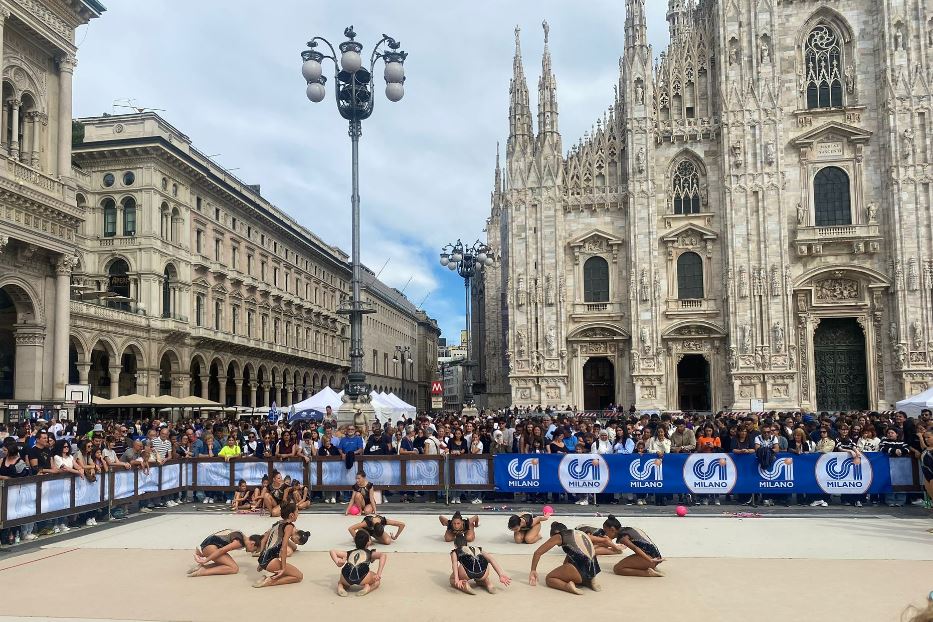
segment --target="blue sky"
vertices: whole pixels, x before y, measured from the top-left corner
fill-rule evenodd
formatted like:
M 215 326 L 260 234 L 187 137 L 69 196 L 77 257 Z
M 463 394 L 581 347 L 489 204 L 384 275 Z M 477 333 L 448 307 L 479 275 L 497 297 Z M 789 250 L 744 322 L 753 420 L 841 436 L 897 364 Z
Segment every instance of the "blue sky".
M 439 322 L 444 334 L 458 341 L 463 322 L 463 281 L 437 263 L 441 245 L 451 241 L 484 238 L 483 227 L 488 216 L 497 141 L 505 144 L 515 24 L 520 26 L 526 76 L 535 108 L 543 38 L 541 22 L 547 18 L 560 110 L 560 128 L 566 149 L 610 106 L 623 46 L 623 1 L 591 0 L 581 4 L 546 0 L 449 2 L 361 0 L 353 3 L 283 0 L 265 3 L 241 0 L 109 0 L 104 16 L 76 32 L 79 62 L 75 78 L 75 117 L 126 111 L 112 106 L 116 100 L 132 98 L 138 106 L 165 109 L 159 113 L 193 140 L 193 144 L 248 183 L 261 183 L 263 195 L 330 243 L 350 252 L 350 150 L 346 124 L 337 113 L 330 91 L 322 104 L 308 102 L 300 72 L 300 52 L 311 37 L 319 34 L 339 44 L 344 27 L 352 23 L 367 53 L 384 32 L 397 38 L 407 52 L 405 98 L 394 104 L 385 100 L 380 68 L 374 115 L 364 123 L 361 146 L 362 260 L 376 272 L 389 260 L 380 278 L 404 292 Z M 667 39 L 664 0 L 647 0 L 649 36 L 658 55 Z

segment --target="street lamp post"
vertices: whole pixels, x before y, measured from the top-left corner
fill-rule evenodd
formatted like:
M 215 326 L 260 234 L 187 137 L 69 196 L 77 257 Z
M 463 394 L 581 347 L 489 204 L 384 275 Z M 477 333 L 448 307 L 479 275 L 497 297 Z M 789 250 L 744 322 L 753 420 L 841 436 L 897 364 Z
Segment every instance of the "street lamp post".
M 374 310 L 364 308 L 361 299 L 359 161 L 359 139 L 362 133 L 362 121 L 370 117 L 374 108 L 373 87 L 373 71 L 377 59 L 383 59 L 386 97 L 393 102 L 401 100 L 404 94 L 404 63 L 408 53 L 399 50 L 400 42 L 385 34 L 373 48 L 368 69 L 363 67 L 362 44 L 355 40 L 356 34 L 351 25 L 343 31 L 347 40 L 337 46 L 341 54 L 339 60 L 333 45 L 323 37 L 315 36 L 307 44 L 309 49 L 302 52 L 302 76 L 307 81 L 306 94 L 309 100 L 315 103 L 322 101 L 326 94 L 326 80 L 321 62 L 327 59 L 333 62 L 336 104 L 340 115 L 349 122 L 349 136 L 351 140 L 351 167 L 352 189 L 351 198 L 352 220 L 351 284 L 352 296 L 350 307 L 337 310 L 350 318 L 350 368 L 345 389 L 344 407 L 337 413 L 340 424 L 351 423 L 363 410 L 372 411 L 369 401 L 370 388 L 363 370 L 362 316 Z M 317 49 L 320 43 L 325 44 L 331 54 L 324 53 Z
M 465 245 L 458 239 L 456 243 L 444 245 L 440 257 L 440 264 L 456 272 L 464 279 L 465 291 L 465 309 L 467 344 L 467 353 L 466 360 L 461 364 L 464 368 L 464 406 L 463 410 L 465 414 L 476 414 L 476 410 L 473 404 L 473 381 L 472 368 L 476 365 L 473 359 L 471 316 L 471 295 L 472 279 L 486 268 L 493 265 L 494 259 L 490 248 L 482 242 L 477 241 L 471 245 Z
M 414 361 L 411 357 L 411 350 L 410 346 L 395 345 L 395 353 L 393 356 L 393 363 L 397 364 L 401 361 L 401 376 L 400 378 L 403 392 L 405 389 L 404 385 L 405 379 L 405 368 L 406 364 L 410 364 Z

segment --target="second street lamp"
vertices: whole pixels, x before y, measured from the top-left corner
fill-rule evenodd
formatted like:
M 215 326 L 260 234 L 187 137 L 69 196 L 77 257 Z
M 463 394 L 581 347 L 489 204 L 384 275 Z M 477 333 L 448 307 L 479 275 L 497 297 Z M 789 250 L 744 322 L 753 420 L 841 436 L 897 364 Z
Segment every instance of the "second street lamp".
M 322 101 L 326 95 L 326 83 L 322 63 L 325 59 L 333 62 L 336 105 L 341 116 L 348 121 L 352 160 L 351 167 L 352 189 L 351 199 L 352 217 L 351 288 L 351 303 L 349 308 L 342 308 L 337 312 L 347 314 L 350 320 L 350 368 L 345 389 L 350 411 L 337 416 L 341 424 L 354 422 L 354 412 L 369 406 L 369 388 L 363 368 L 362 316 L 374 310 L 364 309 L 361 297 L 359 157 L 358 147 L 362 129 L 361 123 L 372 114 L 374 104 L 372 78 L 376 61 L 381 58 L 385 65 L 386 97 L 393 102 L 401 100 L 404 94 L 404 63 L 408 53 L 399 50 L 401 43 L 385 34 L 373 48 L 368 68 L 363 66 L 362 44 L 356 41 L 353 27 L 349 26 L 343 33 L 348 39 L 339 45 L 340 55 L 339 60 L 333 45 L 322 37 L 313 37 L 307 44 L 309 49 L 302 52 L 302 76 L 307 81 L 306 94 L 309 100 L 316 103 Z M 322 53 L 317 47 L 323 43 L 331 54 Z
M 477 241 L 471 245 L 465 245 L 458 239 L 456 243 L 444 245 L 440 257 L 440 263 L 451 271 L 455 271 L 464 279 L 465 291 L 465 307 L 467 351 L 466 360 L 461 364 L 464 368 L 464 397 L 463 411 L 468 414 L 475 414 L 475 408 L 473 404 L 473 380 L 472 369 L 476 364 L 473 359 L 471 316 L 471 295 L 472 279 L 486 268 L 495 264 L 491 249 L 482 242 Z

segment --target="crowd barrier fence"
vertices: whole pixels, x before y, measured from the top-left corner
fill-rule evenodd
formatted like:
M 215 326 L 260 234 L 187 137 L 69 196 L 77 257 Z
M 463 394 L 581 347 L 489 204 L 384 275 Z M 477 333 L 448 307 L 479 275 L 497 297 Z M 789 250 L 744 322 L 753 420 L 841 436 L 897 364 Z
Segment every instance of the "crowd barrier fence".
M 342 458 L 325 456 L 303 459 L 206 458 L 173 460 L 147 469 L 113 469 L 91 481 L 69 474 L 55 474 L 0 480 L 0 529 L 135 503 L 182 492 L 230 492 L 242 478 L 251 488 L 259 485 L 263 476 L 275 470 L 300 480 L 314 492 L 347 491 L 353 484 L 357 473 L 363 471 L 376 488 L 387 491 L 427 491 L 449 495 L 464 491 L 613 493 L 620 492 L 675 493 L 692 490 L 683 473 L 698 474 L 697 480 L 717 482 L 720 475 L 731 481 L 731 488 L 706 488 L 705 493 L 745 492 L 810 493 L 802 487 L 751 486 L 750 482 L 786 481 L 789 470 L 794 484 L 798 474 L 812 473 L 801 480 L 812 483 L 817 463 L 827 472 L 871 479 L 864 491 L 852 487 L 832 489 L 834 493 L 901 492 L 921 490 L 917 461 L 910 458 L 890 458 L 874 453 L 857 469 L 846 454 L 824 454 L 838 459 L 827 467 L 828 460 L 816 454 L 792 456 L 793 464 L 777 468 L 772 479 L 758 473 L 753 456 L 731 456 L 727 454 L 669 454 L 660 461 L 652 456 L 569 454 L 564 456 L 547 454 L 476 455 L 413 455 L 359 456 L 348 470 Z

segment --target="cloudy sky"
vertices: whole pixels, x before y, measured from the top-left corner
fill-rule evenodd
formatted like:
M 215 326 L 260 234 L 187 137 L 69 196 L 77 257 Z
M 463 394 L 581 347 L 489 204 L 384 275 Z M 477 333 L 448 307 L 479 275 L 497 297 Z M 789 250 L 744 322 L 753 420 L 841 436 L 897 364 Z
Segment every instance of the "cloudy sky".
M 588 0 L 580 4 L 553 0 L 478 0 L 463 2 L 358 0 L 351 3 L 310 0 L 277 0 L 265 3 L 242 0 L 105 0 L 107 13 L 75 33 L 79 49 L 74 91 L 75 117 L 127 111 L 113 106 L 115 101 L 132 98 L 138 106 L 165 109 L 160 114 L 192 139 L 194 145 L 245 181 L 261 184 L 263 195 L 330 243 L 350 252 L 350 150 L 346 127 L 330 97 L 318 105 L 307 101 L 300 72 L 300 52 L 315 34 L 339 44 L 344 27 L 352 23 L 367 53 L 384 32 L 399 39 L 407 52 L 405 98 L 395 105 L 384 99 L 381 69 L 377 71 L 379 91 L 373 116 L 364 122 L 361 146 L 362 260 L 386 282 L 400 289 L 438 321 L 445 335 L 458 342 L 463 322 L 463 283 L 458 277 L 438 264 L 439 248 L 449 241 L 484 239 L 483 226 L 488 215 L 497 141 L 505 144 L 515 25 L 520 25 L 525 69 L 534 108 L 543 42 L 542 19 L 550 23 L 550 45 L 560 107 L 560 128 L 566 149 L 586 131 L 610 104 L 623 46 L 624 3 L 620 0 Z M 667 40 L 664 0 L 649 0 L 648 31 L 657 55 Z

